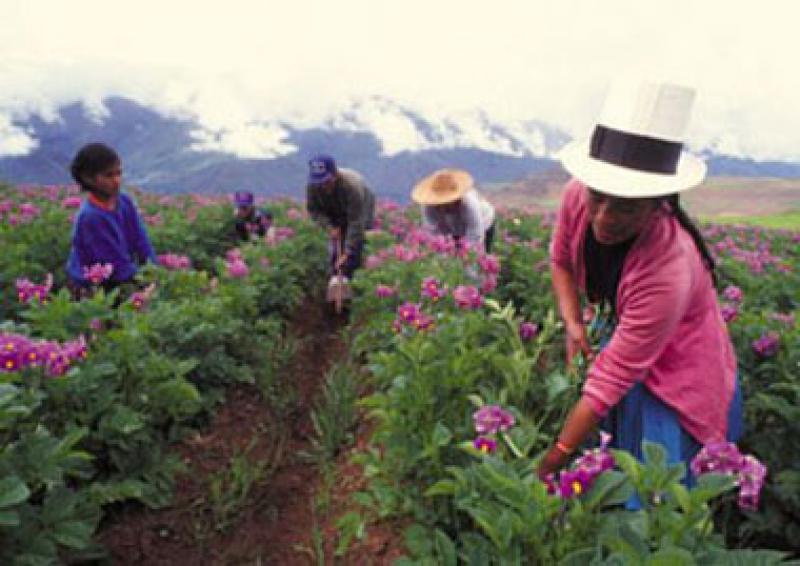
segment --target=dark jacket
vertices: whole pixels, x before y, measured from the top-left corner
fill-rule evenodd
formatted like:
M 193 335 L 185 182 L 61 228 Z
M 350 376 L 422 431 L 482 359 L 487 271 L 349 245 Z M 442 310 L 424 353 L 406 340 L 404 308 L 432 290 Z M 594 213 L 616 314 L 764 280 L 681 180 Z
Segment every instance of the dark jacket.
M 314 221 L 324 228 L 338 227 L 343 230 L 345 248 L 349 251 L 353 251 L 358 243 L 363 242 L 365 231 L 371 227 L 374 219 L 375 207 L 375 197 L 360 174 L 350 169 L 339 168 L 337 182 L 331 191 L 318 186 L 308 185 L 306 190 L 307 198 L 306 204 L 308 212 Z

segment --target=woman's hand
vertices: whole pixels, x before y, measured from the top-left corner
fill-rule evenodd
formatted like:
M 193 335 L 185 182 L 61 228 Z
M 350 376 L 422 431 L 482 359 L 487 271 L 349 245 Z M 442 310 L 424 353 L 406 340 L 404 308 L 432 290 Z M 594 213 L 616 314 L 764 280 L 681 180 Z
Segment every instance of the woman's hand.
M 544 480 L 548 475 L 556 473 L 566 462 L 568 455 L 563 453 L 554 445 L 540 462 L 536 472 L 540 480 Z
M 568 367 L 572 366 L 574 358 L 578 353 L 582 353 L 587 361 L 593 359 L 593 353 L 591 349 L 586 331 L 585 325 L 579 322 L 565 322 L 566 338 L 566 360 Z

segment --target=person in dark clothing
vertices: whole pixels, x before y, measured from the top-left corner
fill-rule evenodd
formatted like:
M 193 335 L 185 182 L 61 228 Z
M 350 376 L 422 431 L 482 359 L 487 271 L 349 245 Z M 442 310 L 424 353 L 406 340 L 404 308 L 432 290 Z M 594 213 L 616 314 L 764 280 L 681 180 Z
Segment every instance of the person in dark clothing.
M 234 194 L 234 200 L 236 207 L 235 229 L 238 236 L 241 241 L 248 241 L 256 237 L 264 237 L 267 233 L 271 226 L 273 219 L 272 213 L 266 210 L 256 208 L 254 202 L 254 196 L 252 192 L 243 191 L 239 191 Z
M 375 197 L 360 174 L 354 170 L 338 167 L 332 157 L 327 155 L 316 155 L 309 162 L 310 173 L 306 191 L 307 197 L 307 209 L 312 219 L 323 228 L 327 230 L 331 240 L 330 257 L 332 271 L 340 271 L 348 279 L 352 278 L 354 271 L 361 265 L 364 245 L 365 231 L 371 228 L 374 219 L 375 207 Z
M 158 264 L 157 258 L 134 202 L 128 195 L 120 191 L 122 170 L 120 158 L 112 148 L 100 143 L 91 143 L 81 148 L 72 161 L 71 174 L 82 190 L 89 194 L 75 217 L 71 241 L 71 249 L 66 268 L 69 287 L 77 297 L 88 295 L 93 285 L 102 285 L 107 291 L 123 283 L 132 281 L 140 266 L 148 261 Z

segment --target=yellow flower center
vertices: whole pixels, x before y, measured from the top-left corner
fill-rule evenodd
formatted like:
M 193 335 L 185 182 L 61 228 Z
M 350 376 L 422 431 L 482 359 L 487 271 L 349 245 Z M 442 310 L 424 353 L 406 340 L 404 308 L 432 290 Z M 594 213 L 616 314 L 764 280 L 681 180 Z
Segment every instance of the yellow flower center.
M 578 481 L 577 480 L 573 482 L 572 487 L 573 491 L 576 495 L 580 495 L 582 491 L 582 484 Z

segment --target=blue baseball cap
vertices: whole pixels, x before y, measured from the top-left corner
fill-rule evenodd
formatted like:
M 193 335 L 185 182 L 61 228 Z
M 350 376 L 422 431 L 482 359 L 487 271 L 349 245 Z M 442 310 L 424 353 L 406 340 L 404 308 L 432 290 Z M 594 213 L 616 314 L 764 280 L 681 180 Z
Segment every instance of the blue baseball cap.
M 242 207 L 253 206 L 254 202 L 254 196 L 252 192 L 246 191 L 238 191 L 234 193 L 234 201 L 237 207 Z
M 319 154 L 312 157 L 309 161 L 309 183 L 315 185 L 323 184 L 335 176 L 337 169 L 335 161 L 331 156 L 324 154 Z

